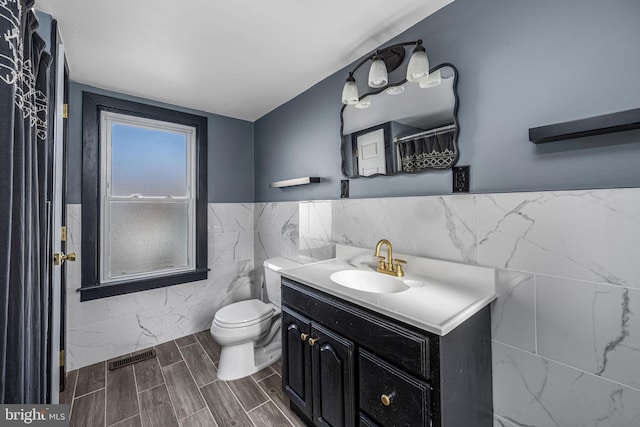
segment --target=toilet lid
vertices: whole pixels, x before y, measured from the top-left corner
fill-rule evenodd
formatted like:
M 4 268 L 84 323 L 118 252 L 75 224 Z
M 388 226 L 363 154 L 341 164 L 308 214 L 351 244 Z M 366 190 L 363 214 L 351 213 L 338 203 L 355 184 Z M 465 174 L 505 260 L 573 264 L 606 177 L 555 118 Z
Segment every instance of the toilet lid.
M 218 325 L 228 327 L 239 327 L 253 325 L 271 317 L 275 310 L 273 304 L 268 304 L 256 299 L 252 299 L 231 304 L 217 311 L 213 319 Z

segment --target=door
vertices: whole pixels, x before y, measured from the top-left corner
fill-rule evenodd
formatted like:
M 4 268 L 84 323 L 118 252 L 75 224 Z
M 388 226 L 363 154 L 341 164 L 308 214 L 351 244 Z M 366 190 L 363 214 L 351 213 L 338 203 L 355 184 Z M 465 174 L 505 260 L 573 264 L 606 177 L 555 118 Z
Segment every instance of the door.
M 320 426 L 343 427 L 351 427 L 355 425 L 354 367 L 354 343 L 314 322 L 311 329 L 311 337 L 308 342 L 312 349 L 312 369 L 313 375 L 312 379 L 313 389 L 313 419 L 315 424 Z
M 384 129 L 382 128 L 371 132 L 357 136 L 357 148 L 358 170 L 360 176 L 369 176 L 375 174 L 382 174 L 386 173 L 385 138 Z
M 311 330 L 311 321 L 296 312 L 283 307 L 282 312 L 282 355 L 283 359 L 282 374 L 284 392 L 299 409 L 311 419 L 312 413 L 311 360 L 311 348 L 307 343 Z
M 50 354 L 50 384 L 49 401 L 54 404 L 59 403 L 59 393 L 64 387 L 65 371 L 64 367 L 65 297 L 64 263 L 65 259 L 73 260 L 74 256 L 65 256 L 66 247 L 65 206 L 65 171 L 67 96 L 67 73 L 65 51 L 58 34 L 56 21 L 52 21 L 52 54 L 55 59 L 50 76 L 50 111 L 49 118 L 51 122 L 49 144 L 50 185 L 47 197 L 50 215 L 50 246 L 53 258 L 50 281 L 50 326 L 49 330 Z

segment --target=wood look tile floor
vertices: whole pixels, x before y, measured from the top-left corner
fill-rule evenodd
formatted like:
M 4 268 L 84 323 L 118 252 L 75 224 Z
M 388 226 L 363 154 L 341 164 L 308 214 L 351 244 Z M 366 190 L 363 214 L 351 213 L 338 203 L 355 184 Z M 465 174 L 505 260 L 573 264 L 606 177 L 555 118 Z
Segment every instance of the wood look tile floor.
M 111 371 L 107 370 L 109 360 L 66 373 L 66 389 L 60 396 L 60 402 L 72 405 L 70 427 L 193 427 L 226 426 L 241 427 L 292 426 L 301 427 L 305 425 L 289 408 L 289 401 L 281 390 L 281 361 L 249 377 L 234 381 L 222 381 L 217 378 L 216 370 L 220 349 L 207 330 L 155 346 L 157 357 Z

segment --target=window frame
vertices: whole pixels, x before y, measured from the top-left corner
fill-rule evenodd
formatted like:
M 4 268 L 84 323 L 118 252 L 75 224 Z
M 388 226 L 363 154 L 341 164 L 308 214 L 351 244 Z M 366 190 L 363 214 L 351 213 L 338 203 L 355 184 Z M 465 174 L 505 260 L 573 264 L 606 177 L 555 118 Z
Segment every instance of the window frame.
M 80 300 L 85 301 L 180 284 L 207 279 L 207 146 L 207 118 L 169 109 L 83 91 L 82 102 L 83 163 L 82 168 L 82 216 L 81 275 Z M 100 264 L 102 259 L 101 250 L 101 217 L 102 213 L 101 200 L 101 115 L 102 111 L 140 118 L 172 123 L 195 128 L 195 158 L 193 164 L 195 170 L 195 217 L 194 229 L 195 255 L 195 268 L 189 271 L 173 272 L 152 277 L 126 279 L 117 281 L 101 282 Z

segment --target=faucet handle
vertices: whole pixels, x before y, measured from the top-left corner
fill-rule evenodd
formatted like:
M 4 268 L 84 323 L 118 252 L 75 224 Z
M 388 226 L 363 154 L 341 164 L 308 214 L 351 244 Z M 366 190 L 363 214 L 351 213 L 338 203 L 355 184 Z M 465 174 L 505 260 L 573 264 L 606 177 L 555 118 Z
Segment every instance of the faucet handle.
M 383 256 L 373 256 L 378 259 L 378 269 L 386 269 L 387 267 L 385 260 L 387 258 Z
M 391 267 L 395 273 L 396 276 L 400 277 L 404 276 L 404 272 L 402 266 L 407 264 L 406 260 L 399 259 L 395 259 L 391 261 L 393 265 L 389 267 Z

